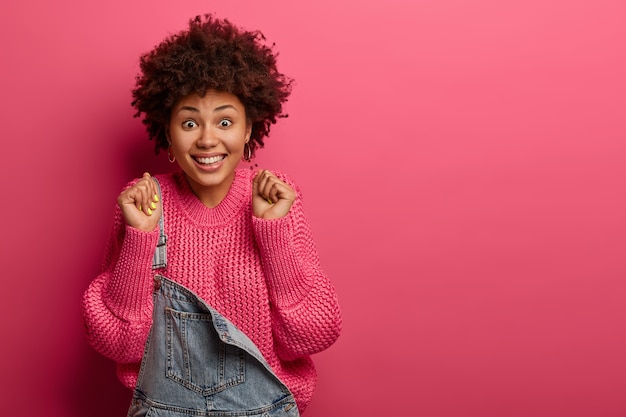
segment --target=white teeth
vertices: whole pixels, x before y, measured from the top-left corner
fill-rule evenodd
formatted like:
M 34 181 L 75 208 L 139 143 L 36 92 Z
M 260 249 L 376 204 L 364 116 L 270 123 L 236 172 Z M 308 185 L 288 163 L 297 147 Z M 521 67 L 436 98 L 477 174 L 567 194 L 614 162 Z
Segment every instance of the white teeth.
M 217 156 L 202 158 L 199 157 L 194 159 L 201 164 L 213 164 L 218 162 L 224 159 L 224 155 L 219 155 Z

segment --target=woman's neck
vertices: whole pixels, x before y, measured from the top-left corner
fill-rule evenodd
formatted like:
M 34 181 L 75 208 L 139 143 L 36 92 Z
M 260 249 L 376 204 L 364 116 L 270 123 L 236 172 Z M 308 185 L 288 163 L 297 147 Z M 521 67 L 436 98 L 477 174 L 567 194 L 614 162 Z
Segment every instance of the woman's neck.
M 202 185 L 196 182 L 184 173 L 184 176 L 190 188 L 203 205 L 209 208 L 214 208 L 220 204 L 226 197 L 231 187 L 235 177 L 234 171 L 230 176 L 226 178 L 218 184 L 211 186 Z

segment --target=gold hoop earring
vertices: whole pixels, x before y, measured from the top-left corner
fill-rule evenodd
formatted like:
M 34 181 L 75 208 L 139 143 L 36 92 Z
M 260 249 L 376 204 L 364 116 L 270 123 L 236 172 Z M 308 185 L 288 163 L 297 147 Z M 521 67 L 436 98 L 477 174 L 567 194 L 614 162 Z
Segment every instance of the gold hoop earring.
M 249 162 L 250 162 L 252 156 L 252 152 L 251 147 L 247 142 L 244 147 L 244 153 L 243 157 L 244 161 Z
M 167 149 L 168 159 L 170 163 L 174 163 L 175 161 L 175 157 L 172 151 L 172 148 L 171 143 L 170 143 Z

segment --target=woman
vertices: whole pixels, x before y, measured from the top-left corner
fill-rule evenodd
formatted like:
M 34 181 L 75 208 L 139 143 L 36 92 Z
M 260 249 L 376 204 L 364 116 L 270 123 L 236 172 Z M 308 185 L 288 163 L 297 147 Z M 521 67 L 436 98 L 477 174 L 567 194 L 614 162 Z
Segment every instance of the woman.
M 261 33 L 245 31 L 226 21 L 208 15 L 190 20 L 188 29 L 168 38 L 141 58 L 141 72 L 133 91 L 134 105 L 158 151 L 166 150 L 170 162 L 179 164 L 180 172 L 152 177 L 147 173 L 130 183 L 118 197 L 112 233 L 105 254 L 102 273 L 91 283 L 82 300 L 87 338 L 96 350 L 117 362 L 118 377 L 127 386 L 136 390 L 131 413 L 141 414 L 136 405 L 145 400 L 154 408 L 164 404 L 145 397 L 147 375 L 160 375 L 152 370 L 164 363 L 168 384 L 173 380 L 193 392 L 187 404 L 166 404 L 161 408 L 183 412 L 242 411 L 248 405 L 223 402 L 229 388 L 243 389 L 242 377 L 225 378 L 224 362 L 204 372 L 209 380 L 216 371 L 221 382 L 211 389 L 201 383 L 198 369 L 207 365 L 191 363 L 189 357 L 204 358 L 214 355 L 193 349 L 213 350 L 203 338 L 196 347 L 189 347 L 183 338 L 180 356 L 182 370 L 177 372 L 171 339 L 189 331 L 185 321 L 172 331 L 173 315 L 163 316 L 155 306 L 164 282 L 172 302 L 172 294 L 191 294 L 215 326 L 223 317 L 250 340 L 242 344 L 257 352 L 271 374 L 292 393 L 300 413 L 307 407 L 315 388 L 316 374 L 310 355 L 325 349 L 335 342 L 341 329 L 341 316 L 334 288 L 322 270 L 296 185 L 287 176 L 263 170 L 237 169 L 240 159 L 250 160 L 278 118 L 283 117 L 282 106 L 290 94 L 292 81 L 277 71 L 275 54 Z M 249 391 L 235 391 L 227 401 L 242 401 L 250 395 Z M 166 262 L 156 262 L 155 251 L 166 248 Z M 265 385 L 249 380 L 247 389 L 258 390 Z M 164 346 L 162 351 L 146 354 L 156 346 Z M 222 355 L 227 347 L 220 345 L 215 356 Z M 159 309 L 175 310 L 159 301 Z M 256 365 L 246 362 L 246 373 Z

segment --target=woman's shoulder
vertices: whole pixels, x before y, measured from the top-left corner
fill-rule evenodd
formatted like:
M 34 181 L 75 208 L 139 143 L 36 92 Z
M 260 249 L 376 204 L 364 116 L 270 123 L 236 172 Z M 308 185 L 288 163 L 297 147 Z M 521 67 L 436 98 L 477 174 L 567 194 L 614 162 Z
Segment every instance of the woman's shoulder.
M 269 171 L 282 181 L 283 181 L 295 189 L 299 194 L 299 188 L 296 182 L 291 175 L 284 172 L 280 170 L 270 169 L 266 169 Z M 252 182 L 255 177 L 262 169 L 237 169 L 237 176 L 241 178 Z
M 166 187 L 171 187 L 178 186 L 181 182 L 181 172 L 169 172 L 171 173 L 166 173 L 156 174 L 152 177 L 157 180 L 160 185 Z
M 152 178 L 158 180 L 159 184 L 167 184 L 169 185 L 179 181 L 175 178 L 180 175 L 178 172 L 170 172 L 172 173 L 167 173 L 151 175 Z M 124 188 L 128 188 L 132 186 L 144 177 L 139 176 L 131 179 L 127 182 Z
M 180 194 L 180 192 L 184 187 L 184 178 L 180 172 L 173 172 L 169 173 L 166 173 L 150 175 L 154 181 L 155 179 L 159 189 L 160 194 L 165 194 L 169 195 L 174 194 Z M 122 189 L 125 190 L 131 187 L 141 179 L 141 177 L 130 179 Z

